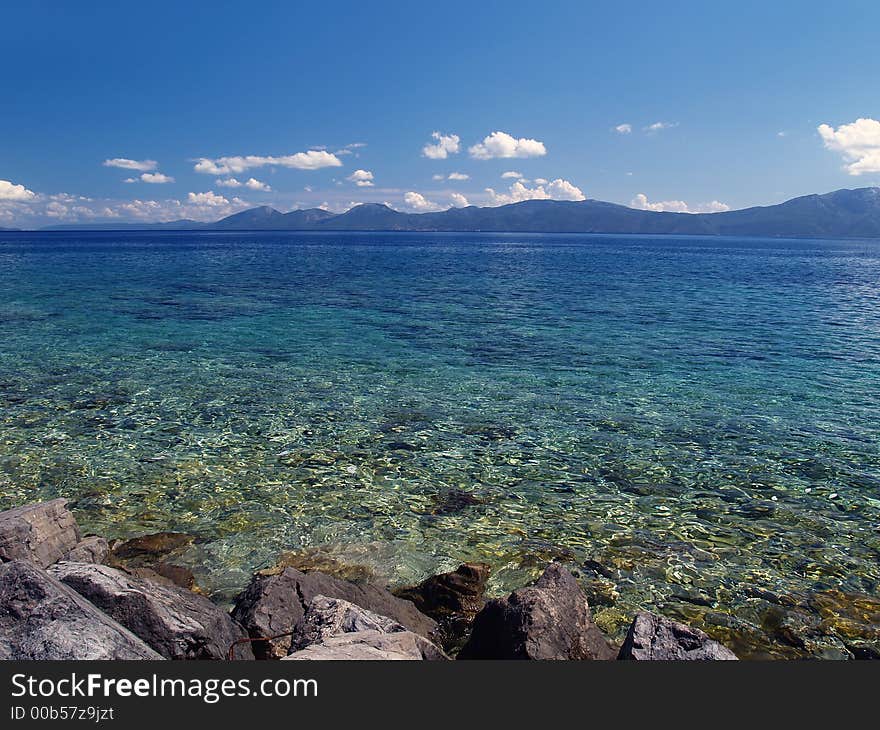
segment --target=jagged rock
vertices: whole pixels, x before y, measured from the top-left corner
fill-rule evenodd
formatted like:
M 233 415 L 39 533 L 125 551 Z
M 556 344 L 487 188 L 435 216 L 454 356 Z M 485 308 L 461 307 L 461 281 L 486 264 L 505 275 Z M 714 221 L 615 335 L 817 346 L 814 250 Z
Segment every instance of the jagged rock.
M 85 537 L 63 558 L 68 561 L 101 564 L 105 562 L 109 554 L 110 549 L 108 542 L 105 538 L 93 535 Z
M 647 612 L 639 612 L 634 619 L 617 658 L 624 660 L 737 660 L 734 653 L 699 630 L 658 615 Z
M 29 562 L 15 561 L 0 565 L 0 659 L 41 660 L 114 660 L 163 659 L 143 641 L 78 594 Z
M 140 638 L 163 656 L 170 659 L 225 659 L 230 646 L 235 642 L 246 637 L 245 632 L 220 608 L 202 596 L 168 583 L 152 582 L 109 566 L 83 563 L 62 562 L 50 567 L 49 572 Z M 249 644 L 243 643 L 236 647 L 236 658 L 253 659 Z
M 354 584 L 317 572 L 307 573 L 288 567 L 280 573 L 272 575 L 256 575 L 248 587 L 237 597 L 232 615 L 248 632 L 252 638 L 267 638 L 291 632 L 303 616 L 310 601 L 317 595 L 343 599 L 381 615 L 391 617 L 409 630 L 427 638 L 437 629 L 434 621 L 417 610 L 413 603 L 396 597 L 385 589 L 371 583 Z M 253 648 L 257 658 L 276 659 L 287 655 L 291 645 L 291 635 L 265 641 L 254 642 Z
M 560 660 L 613 659 L 616 653 L 593 622 L 587 598 L 572 575 L 558 563 L 552 563 L 534 585 L 519 589 L 505 598 L 489 601 L 475 619 L 470 639 L 458 655 L 458 659 L 509 659 Z
M 284 660 L 443 660 L 448 658 L 439 648 L 425 638 L 407 630 L 394 620 L 366 610 L 347 601 L 316 595 L 311 601 L 292 638 L 291 652 Z
M 26 560 L 44 568 L 65 557 L 80 541 L 80 531 L 73 516 L 67 508 L 67 500 L 60 498 L 46 502 L 29 504 L 0 513 L 0 561 Z
M 471 619 L 479 612 L 484 603 L 484 595 L 490 572 L 489 566 L 482 563 L 464 563 L 454 571 L 431 576 L 415 586 L 399 589 L 393 592 L 399 597 L 412 601 L 421 612 L 437 620 L 453 615 Z

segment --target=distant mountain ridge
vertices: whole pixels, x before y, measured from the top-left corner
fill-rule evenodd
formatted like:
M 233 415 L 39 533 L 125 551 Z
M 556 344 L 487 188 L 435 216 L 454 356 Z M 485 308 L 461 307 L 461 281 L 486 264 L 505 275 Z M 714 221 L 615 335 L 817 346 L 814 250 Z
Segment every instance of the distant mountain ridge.
M 470 206 L 429 213 L 403 213 L 383 204 L 369 203 L 356 206 L 339 215 L 317 208 L 282 213 L 268 206 L 262 206 L 237 213 L 213 223 L 178 221 L 173 223 L 114 226 L 126 229 L 271 230 L 426 231 L 474 232 L 590 233 L 766 236 L 771 237 L 880 237 L 880 188 L 870 187 L 803 196 L 779 204 L 724 212 L 695 214 L 649 211 L 596 200 L 577 201 L 532 200 L 495 207 Z M 42 230 L 77 229 L 110 229 L 114 223 L 101 226 L 55 226 Z

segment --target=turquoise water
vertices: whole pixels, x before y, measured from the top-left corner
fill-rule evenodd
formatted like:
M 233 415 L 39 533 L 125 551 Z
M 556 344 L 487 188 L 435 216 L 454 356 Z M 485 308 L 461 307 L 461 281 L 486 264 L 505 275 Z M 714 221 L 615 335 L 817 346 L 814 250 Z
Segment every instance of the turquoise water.
M 226 598 L 284 551 L 301 551 L 364 566 L 395 583 L 411 582 L 466 559 L 490 562 L 495 594 L 520 586 L 551 556 L 573 561 L 589 591 L 602 628 L 618 636 L 636 607 L 653 608 L 702 626 L 747 656 L 845 656 L 854 650 L 880 650 L 880 242 L 457 234 L 260 234 L 188 233 L 0 234 L 0 508 L 63 494 L 87 528 L 113 537 L 171 529 L 196 534 L 198 542 L 179 558 L 193 566 L 204 591 Z

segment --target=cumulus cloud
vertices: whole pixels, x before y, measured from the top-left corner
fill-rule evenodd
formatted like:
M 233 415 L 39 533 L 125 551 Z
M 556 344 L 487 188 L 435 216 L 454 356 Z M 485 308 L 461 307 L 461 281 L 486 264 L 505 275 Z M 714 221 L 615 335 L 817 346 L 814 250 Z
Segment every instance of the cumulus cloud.
M 157 169 L 158 163 L 153 160 L 144 160 L 140 161 L 126 158 L 114 158 L 103 160 L 103 166 L 145 172 Z
M 440 205 L 428 200 L 421 193 L 409 191 L 404 194 L 404 202 L 405 206 L 417 212 L 425 212 L 438 211 L 444 209 Z
M 521 179 L 525 177 L 522 174 L 516 171 L 507 171 L 501 174 L 501 179 Z
M 482 142 L 470 147 L 468 152 L 474 159 L 515 158 L 522 158 L 543 156 L 547 152 L 544 143 L 537 140 L 528 138 L 516 138 L 504 132 L 496 131 L 484 138 Z
M 628 123 L 623 123 L 615 126 L 614 130 L 620 134 L 630 134 L 632 131 L 632 125 Z
M 850 175 L 855 176 L 880 172 L 880 122 L 871 118 L 860 118 L 853 122 L 841 125 L 836 130 L 828 124 L 822 124 L 817 128 L 826 148 L 840 153 L 846 163 L 844 168 Z
M 544 200 L 551 199 L 556 200 L 579 201 L 586 200 L 583 191 L 568 181 L 563 179 L 556 179 L 551 182 L 528 188 L 521 179 L 511 185 L 508 192 L 498 192 L 491 188 L 486 188 L 491 205 L 502 205 L 530 200 Z
M 266 192 L 273 190 L 269 185 L 252 177 L 243 182 L 233 177 L 224 179 L 219 179 L 215 180 L 215 184 L 220 187 L 235 188 L 245 187 L 251 190 Z
M 195 172 L 217 175 L 239 174 L 249 169 L 267 166 L 277 166 L 305 170 L 314 170 L 329 167 L 340 167 L 342 163 L 335 154 L 322 150 L 311 150 L 283 156 L 259 156 L 255 155 L 222 157 L 216 158 L 198 158 L 194 167 Z
M 716 200 L 706 203 L 700 204 L 692 208 L 685 201 L 679 200 L 674 200 L 651 202 L 644 193 L 640 193 L 631 201 L 630 206 L 637 209 L 659 212 L 700 213 L 711 213 L 729 211 L 731 207 L 726 204 Z
M 431 136 L 437 143 L 429 143 L 424 146 L 422 150 L 423 156 L 432 159 L 445 159 L 451 154 L 457 154 L 460 149 L 460 137 L 454 134 L 446 135 L 436 131 Z
M 125 178 L 124 183 L 135 183 L 140 181 L 145 183 L 158 184 L 172 183 L 175 181 L 173 177 L 168 176 L 158 172 L 154 173 L 143 173 L 137 177 Z
M 372 187 L 374 184 L 374 174 L 370 171 L 361 169 L 357 169 L 350 175 L 346 179 L 349 181 L 353 182 L 359 187 Z
M 467 207 L 469 203 L 468 199 L 462 194 L 455 192 L 450 194 L 450 198 L 454 207 Z
M 20 184 L 15 184 L 6 180 L 0 180 L 0 201 L 26 202 L 35 198 L 37 194 Z
M 228 205 L 229 201 L 224 196 L 216 194 L 212 191 L 197 193 L 192 192 L 188 193 L 187 201 L 192 204 L 205 206 L 216 207 Z

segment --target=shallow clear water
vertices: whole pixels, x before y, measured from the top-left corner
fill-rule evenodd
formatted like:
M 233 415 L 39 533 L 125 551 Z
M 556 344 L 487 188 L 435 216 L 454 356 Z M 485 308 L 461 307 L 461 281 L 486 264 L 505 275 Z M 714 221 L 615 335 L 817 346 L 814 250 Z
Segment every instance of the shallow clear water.
M 602 627 L 619 636 L 633 610 L 649 607 L 702 626 L 748 656 L 842 656 L 856 644 L 880 649 L 880 617 L 875 613 L 880 575 L 880 242 L 457 234 L 229 234 L 191 233 L 0 234 L 0 508 L 63 494 L 87 529 L 117 537 L 169 529 L 195 533 L 199 541 L 185 555 L 206 591 L 228 597 L 283 551 L 308 549 L 369 568 L 398 584 L 471 558 L 492 563 L 495 594 L 522 585 L 552 556 L 590 565 L 579 569 Z

